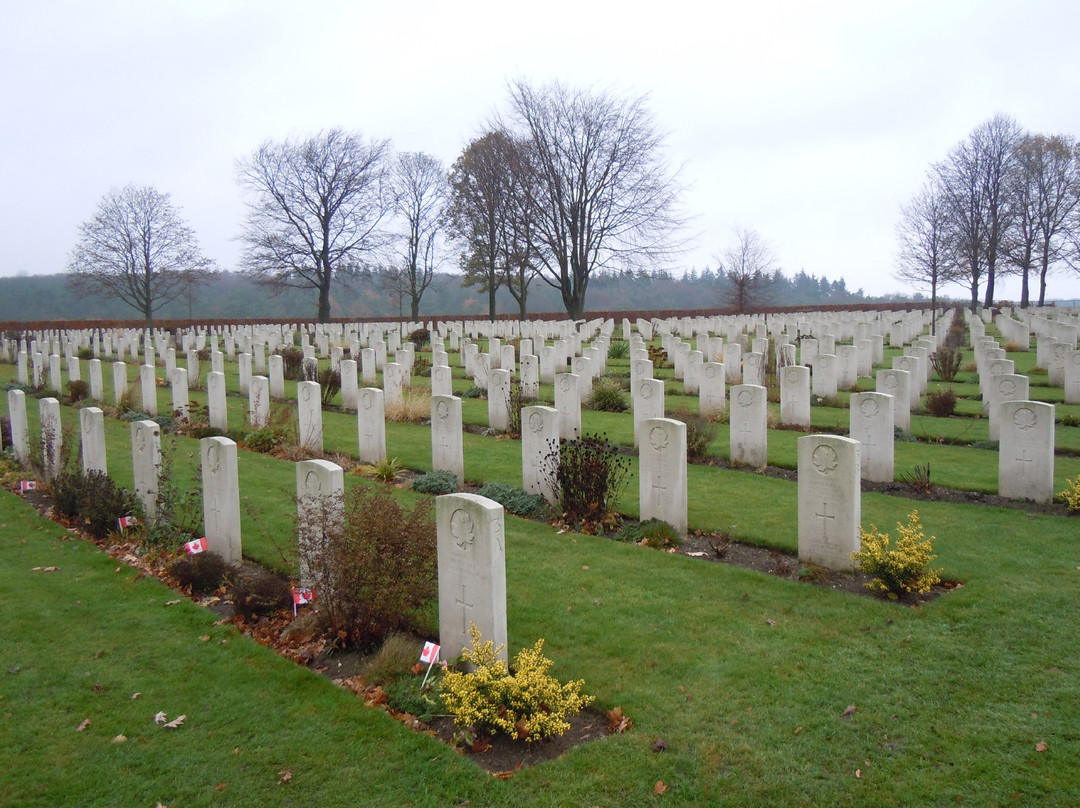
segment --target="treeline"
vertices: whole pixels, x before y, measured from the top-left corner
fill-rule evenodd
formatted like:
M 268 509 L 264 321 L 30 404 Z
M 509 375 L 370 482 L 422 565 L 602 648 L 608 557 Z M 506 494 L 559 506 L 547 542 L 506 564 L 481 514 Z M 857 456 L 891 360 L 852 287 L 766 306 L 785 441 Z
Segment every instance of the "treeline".
M 678 276 L 663 270 L 630 272 L 595 272 L 589 284 L 589 308 L 598 311 L 647 311 L 725 308 L 727 277 L 708 268 Z M 162 319 L 270 319 L 315 317 L 317 301 L 311 290 L 286 289 L 277 295 L 244 274 L 224 272 L 214 274 L 187 295 L 165 306 L 157 316 Z M 0 322 L 103 319 L 131 320 L 135 311 L 120 299 L 86 296 L 68 284 L 69 275 L 0 278 Z M 331 316 L 337 318 L 356 319 L 409 316 L 409 303 L 393 293 L 378 272 L 366 272 L 336 286 L 331 299 Z M 757 300 L 763 306 L 792 306 L 870 302 L 861 289 L 849 292 L 843 279 L 831 281 L 801 272 L 790 279 L 777 270 Z M 427 318 L 448 314 L 484 317 L 487 313 L 487 293 L 462 285 L 461 275 L 438 274 L 424 297 L 420 316 Z M 558 291 L 539 281 L 529 288 L 528 312 L 566 316 Z M 515 314 L 519 304 L 502 288 L 497 296 L 498 314 Z

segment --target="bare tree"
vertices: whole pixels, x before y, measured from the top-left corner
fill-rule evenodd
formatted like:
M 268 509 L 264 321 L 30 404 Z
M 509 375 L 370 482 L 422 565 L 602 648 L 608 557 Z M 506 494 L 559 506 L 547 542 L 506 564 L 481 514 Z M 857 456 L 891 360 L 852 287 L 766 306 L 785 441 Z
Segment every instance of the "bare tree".
M 462 260 L 466 286 L 476 285 L 488 294 L 489 320 L 496 316 L 496 290 L 504 285 L 518 303 L 520 315 L 524 320 L 527 310 L 528 287 L 536 274 L 535 254 L 537 249 L 534 231 L 535 212 L 528 188 L 534 180 L 533 167 L 528 154 L 529 144 L 515 139 L 505 131 L 496 129 L 485 134 L 468 145 L 451 170 L 451 199 L 448 211 L 451 233 L 465 248 Z
M 967 138 L 952 149 L 946 161 L 939 166 L 942 186 L 945 190 L 959 258 L 968 278 L 973 311 L 978 307 L 980 287 L 984 277 L 986 282 L 984 306 L 992 306 L 999 259 L 1004 257 L 1003 250 L 1012 215 L 1007 180 L 1014 157 L 1014 148 L 1021 135 L 1019 124 L 1011 117 L 999 114 L 975 128 Z
M 683 223 L 676 210 L 681 188 L 661 157 L 663 138 L 646 107 L 644 98 L 623 98 L 608 92 L 574 90 L 557 83 L 537 88 L 521 80 L 510 86 L 511 118 L 531 145 L 536 168 L 536 179 L 529 189 L 535 213 L 535 236 L 544 248 L 535 255 L 543 267 L 541 278 L 559 291 L 569 318 L 582 318 L 590 273 L 617 263 L 656 261 L 671 256 L 681 245 L 674 238 Z
M 399 155 L 392 171 L 395 191 L 395 211 L 406 224 L 404 261 L 403 266 L 408 285 L 408 291 L 412 320 L 418 320 L 421 297 L 431 283 L 440 260 L 437 251 L 437 242 L 443 222 L 443 215 L 449 192 L 446 173 L 442 163 L 436 158 L 420 152 L 407 152 Z
M 1039 307 L 1045 304 L 1047 277 L 1053 265 L 1064 257 L 1069 236 L 1076 237 L 1080 204 L 1080 142 L 1069 136 L 1057 135 L 1048 137 L 1038 136 L 1025 138 L 1021 148 L 1021 160 L 1034 163 L 1036 170 L 1033 175 L 1037 188 L 1037 247 L 1039 278 Z
M 364 141 L 361 135 L 331 128 L 302 141 L 265 142 L 249 158 L 236 162 L 237 182 L 248 192 L 248 215 L 240 238 L 247 243 L 242 258 L 243 267 L 257 279 L 280 290 L 286 287 L 313 288 L 318 291 L 318 322 L 330 320 L 332 282 L 340 266 L 363 264 L 387 245 L 391 236 L 379 227 L 393 206 L 393 196 L 386 176 L 389 141 Z
M 932 170 L 923 187 L 901 210 L 901 216 L 896 228 L 899 245 L 896 278 L 930 290 L 932 308 L 936 308 L 938 290 L 941 286 L 958 278 L 959 274 L 948 207 L 938 171 Z
M 186 293 L 194 285 L 204 280 L 215 264 L 201 254 L 194 232 L 180 216 L 169 195 L 151 187 L 130 184 L 118 190 L 113 189 L 103 196 L 93 217 L 79 226 L 80 237 L 69 258 L 70 284 L 87 293 L 119 298 L 140 312 L 147 332 L 152 331 L 154 313 L 168 303 Z
M 719 270 L 728 287 L 723 291 L 724 302 L 740 313 L 747 312 L 753 305 L 760 305 L 765 291 L 773 282 L 771 271 L 775 259 L 771 245 L 755 230 L 737 225 L 734 229 L 734 240 L 719 256 Z

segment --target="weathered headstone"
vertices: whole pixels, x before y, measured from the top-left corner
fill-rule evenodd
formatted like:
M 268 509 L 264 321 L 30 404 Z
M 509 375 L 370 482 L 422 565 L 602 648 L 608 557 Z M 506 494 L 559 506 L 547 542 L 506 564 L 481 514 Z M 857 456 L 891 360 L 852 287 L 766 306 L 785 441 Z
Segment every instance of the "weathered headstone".
M 94 401 L 103 402 L 104 398 L 102 363 L 100 359 L 96 358 L 89 360 L 90 396 Z
M 687 477 L 686 454 L 686 424 L 680 421 L 664 418 L 645 419 L 641 424 L 642 439 L 639 449 L 639 492 L 640 514 L 642 520 L 657 518 L 670 524 L 684 537 L 687 530 Z
M 506 432 L 509 428 L 511 399 L 511 372 L 506 369 L 500 368 L 491 370 L 489 376 L 487 404 L 488 414 L 488 424 L 490 428 L 498 432 Z
M 491 640 L 496 647 L 503 646 L 502 659 L 506 659 L 505 647 L 507 640 L 506 617 L 505 538 L 503 506 L 489 499 L 473 494 L 450 494 L 436 497 L 436 512 L 438 555 L 440 644 L 444 658 L 456 659 L 466 647 L 471 647 L 470 626 L 475 625 L 484 641 Z
M 798 547 L 800 560 L 835 570 L 851 570 L 856 566 L 850 555 L 860 550 L 861 498 L 860 480 L 861 472 L 861 447 L 858 441 L 838 436 L 824 435 L 809 435 L 798 439 Z
M 342 359 L 339 363 L 339 371 L 341 383 L 340 391 L 342 404 L 342 408 L 346 410 L 355 411 L 357 405 L 358 381 L 357 363 L 353 360 Z
M 296 465 L 296 485 L 298 529 L 299 583 L 301 587 L 310 588 L 315 584 L 311 562 L 321 554 L 327 529 L 334 530 L 340 523 L 343 514 L 344 482 L 342 466 L 323 459 L 301 460 Z
M 996 441 L 1000 439 L 1001 409 L 1001 404 L 1006 401 L 1020 401 L 1029 399 L 1029 378 L 1022 374 L 1009 374 L 992 378 L 989 391 L 990 397 L 988 411 L 988 436 L 991 441 Z
M 142 502 L 144 512 L 149 519 L 156 519 L 157 512 L 158 483 L 161 465 L 160 428 L 156 422 L 147 420 L 133 422 L 131 426 L 131 437 L 134 485 L 134 493 Z
M 178 422 L 185 423 L 189 420 L 189 387 L 186 368 L 174 368 L 171 379 L 172 401 L 172 408 L 173 416 Z
M 268 359 L 270 396 L 276 400 L 282 400 L 285 396 L 284 371 L 284 362 L 283 357 L 279 354 L 271 354 Z
M 384 403 L 383 391 L 379 388 L 370 387 L 360 389 L 358 396 L 358 416 L 359 458 L 361 462 L 369 464 L 379 463 L 386 455 Z
M 462 420 L 462 401 L 458 396 L 433 396 L 431 398 L 431 420 L 432 468 L 436 471 L 447 471 L 455 475 L 459 483 L 464 483 L 464 466 Z
M 298 399 L 299 441 L 300 445 L 313 451 L 322 452 L 323 448 L 323 429 L 320 385 L 316 382 L 304 381 L 297 383 Z
M 724 413 L 726 406 L 725 366 L 720 363 L 710 361 L 703 364 L 700 373 L 699 398 L 699 412 L 706 417 L 714 416 Z
M 523 399 L 535 399 L 539 397 L 539 361 L 537 356 L 529 353 L 522 353 L 520 358 L 521 394 Z
M 814 395 L 823 398 L 834 398 L 837 394 L 838 387 L 837 364 L 837 358 L 834 354 L 826 353 L 819 353 L 815 359 L 812 380 L 812 391 Z
M 791 365 L 777 370 L 780 378 L 780 421 L 784 424 L 809 427 L 810 423 L 811 408 L 810 403 L 810 371 L 808 367 L 797 365 Z
M 849 436 L 861 443 L 861 478 L 876 482 L 892 482 L 894 477 L 894 425 L 892 397 L 888 394 L 872 392 L 863 392 L 851 394 L 849 413 Z
M 574 440 L 580 437 L 581 431 L 581 417 L 580 398 L 577 375 L 565 373 L 557 373 L 555 379 L 555 407 L 559 413 L 559 419 L 560 437 L 565 440 Z
M 55 478 L 62 469 L 62 456 L 61 452 L 63 440 L 59 400 L 53 397 L 47 397 L 39 400 L 39 421 L 41 433 L 42 468 L 46 483 Z
M 269 381 L 266 376 L 254 375 L 251 379 L 248 404 L 249 422 L 253 429 L 260 429 L 266 426 L 269 421 L 270 408 Z
M 97 407 L 86 407 L 79 410 L 82 454 L 82 466 L 84 474 L 88 474 L 93 470 L 107 475 L 104 417 L 103 411 Z
M 910 390 L 911 378 L 909 372 L 897 369 L 886 369 L 878 369 L 876 376 L 876 384 L 877 392 L 886 394 L 892 397 L 893 425 L 905 433 L 910 431 Z
M 29 457 L 29 436 L 25 394 L 22 390 L 12 389 L 7 392 L 7 400 L 13 450 L 16 461 L 22 466 L 28 465 Z
M 558 496 L 550 472 L 553 466 L 557 467 L 559 450 L 559 410 L 544 406 L 522 407 L 522 435 L 521 439 L 523 490 L 528 493 L 541 494 L 550 505 L 555 506 L 558 502 Z
M 158 413 L 157 390 L 156 385 L 155 366 L 145 364 L 140 366 L 140 385 L 142 404 L 142 409 L 152 417 L 156 417 Z
M 757 468 L 761 468 L 767 465 L 767 389 L 761 386 L 744 384 L 731 386 L 730 423 L 730 458 L 732 462 Z
M 212 371 L 207 374 L 208 421 L 210 426 L 223 432 L 228 431 L 228 423 L 226 393 L 226 386 L 224 373 Z
M 1054 405 L 1031 401 L 1005 401 L 1000 404 L 999 477 L 999 494 L 1006 497 L 1044 502 L 1052 501 L 1054 493 Z
M 227 565 L 238 564 L 242 559 L 242 552 L 237 455 L 237 444 L 226 437 L 215 436 L 200 439 L 203 494 L 203 507 L 205 536 L 208 550 L 221 556 Z
M 435 364 L 431 370 L 431 395 L 448 396 L 453 395 L 452 378 L 452 369 L 447 365 L 441 365 Z

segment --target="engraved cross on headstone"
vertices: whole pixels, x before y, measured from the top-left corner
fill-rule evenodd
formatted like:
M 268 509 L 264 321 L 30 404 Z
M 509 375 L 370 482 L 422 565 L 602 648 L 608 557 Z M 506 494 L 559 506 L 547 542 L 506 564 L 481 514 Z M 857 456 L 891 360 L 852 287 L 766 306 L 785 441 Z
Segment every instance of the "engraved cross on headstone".
M 469 609 L 474 608 L 474 604 L 470 603 L 466 600 L 465 591 L 466 588 L 464 583 L 461 584 L 461 598 L 455 598 L 455 603 L 462 606 L 462 619 L 463 617 L 462 628 L 463 632 L 467 633 L 469 628 L 469 623 L 467 611 Z
M 822 524 L 823 529 L 822 538 L 825 543 L 828 544 L 828 520 L 834 520 L 836 515 L 828 515 L 828 502 L 823 502 L 822 513 L 816 513 L 815 516 L 822 519 L 823 525 Z

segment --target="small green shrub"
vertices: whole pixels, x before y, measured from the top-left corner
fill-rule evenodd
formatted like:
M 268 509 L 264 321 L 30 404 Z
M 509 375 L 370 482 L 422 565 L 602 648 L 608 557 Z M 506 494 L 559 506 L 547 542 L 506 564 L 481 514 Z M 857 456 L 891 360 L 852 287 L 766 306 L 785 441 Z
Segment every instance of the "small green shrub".
M 119 518 L 138 513 L 141 509 L 141 504 L 133 492 L 118 486 L 112 478 L 100 471 L 92 471 L 82 477 L 81 491 L 83 499 L 80 511 L 84 522 L 85 529 L 95 538 L 104 538 L 117 529 Z
M 852 558 L 858 565 L 859 569 L 874 577 L 867 587 L 887 593 L 893 599 L 901 598 L 912 593 L 925 593 L 940 581 L 940 571 L 928 569 L 927 565 L 936 557 L 932 552 L 933 537 L 926 540 L 917 510 L 911 512 L 907 525 L 897 524 L 899 536 L 896 545 L 892 546 L 890 536 L 879 532 L 872 524 L 870 531 L 861 531 L 861 551 L 852 554 Z
M 283 375 L 285 379 L 296 381 L 302 380 L 303 376 L 304 355 L 302 350 L 298 348 L 289 346 L 285 346 L 275 350 L 275 354 L 282 356 L 282 365 Z
M 356 473 L 365 477 L 387 483 L 395 482 L 405 469 L 404 464 L 397 458 L 384 457 L 375 463 L 369 464 L 363 464 L 357 467 Z
M 461 393 L 461 398 L 467 398 L 471 399 L 476 398 L 486 398 L 487 392 L 483 388 L 476 386 L 472 386 Z
M 609 347 L 608 354 L 609 358 L 616 359 L 627 359 L 630 355 L 630 346 L 629 342 L 620 340 L 612 341 Z
M 292 601 L 291 589 L 288 582 L 280 576 L 267 570 L 259 569 L 254 571 L 242 573 L 233 584 L 232 595 L 234 612 L 248 620 L 269 615 L 291 605 Z
M 625 525 L 614 537 L 620 541 L 641 544 L 654 548 L 663 549 L 680 546 L 681 537 L 674 527 L 665 521 L 653 518 L 634 524 Z
M 547 673 L 553 662 L 542 655 L 543 639 L 538 640 L 532 649 L 524 649 L 515 657 L 513 673 L 497 655 L 502 649 L 496 649 L 490 640 L 481 644 L 481 634 L 473 624 L 469 629 L 473 645 L 462 652 L 463 659 L 472 666 L 471 672 L 448 671 L 441 680 L 441 699 L 459 728 L 489 735 L 500 733 L 529 742 L 563 734 L 570 728 L 566 718 L 577 713 L 594 700 L 591 696 L 581 694 L 583 679 L 562 684 Z
M 408 337 L 415 347 L 416 351 L 420 351 L 426 345 L 430 342 L 430 331 L 426 328 L 421 327 L 413 330 Z
M 182 587 L 189 588 L 190 592 L 203 594 L 214 591 L 224 583 L 226 572 L 226 565 L 220 555 L 212 552 L 203 552 L 192 555 L 186 555 L 179 558 L 170 565 L 169 573 Z
M 705 457 L 709 446 L 716 438 L 719 432 L 719 424 L 700 414 L 692 411 L 684 407 L 680 407 L 674 412 L 672 417 L 683 422 L 686 426 L 686 450 L 688 459 L 699 459 Z
M 654 370 L 668 365 L 668 356 L 665 350 L 659 347 L 651 346 L 647 346 L 648 357 L 653 363 Z
M 547 503 L 542 495 L 536 494 L 529 494 L 522 489 L 499 482 L 492 481 L 484 484 L 476 493 L 500 503 L 505 510 L 513 514 L 529 518 L 540 519 L 546 518 L 548 511 Z
M 957 395 L 950 389 L 940 391 L 926 395 L 926 402 L 927 410 L 935 417 L 951 417 L 955 412 L 957 401 Z
M 73 380 L 68 383 L 69 398 L 73 405 L 89 398 L 90 388 L 89 383 L 83 380 Z
M 416 639 L 404 634 L 392 633 L 386 639 L 377 652 L 364 662 L 359 672 L 369 685 L 385 685 L 390 682 L 411 676 L 411 671 L 420 655 L 421 647 Z M 410 683 L 414 692 L 416 689 L 415 683 Z
M 321 401 L 324 407 L 329 405 L 333 399 L 341 389 L 341 376 L 339 371 L 331 367 L 326 367 L 319 372 L 317 380 L 320 385 Z
M 457 492 L 459 483 L 455 474 L 444 470 L 428 472 L 420 475 L 415 478 L 412 485 L 413 490 L 423 493 L 437 495 L 442 495 Z
M 77 352 L 77 357 L 81 360 L 91 360 L 94 358 L 93 351 L 89 346 L 81 347 Z
M 608 378 L 600 378 L 593 385 L 592 390 L 583 403 L 584 407 L 589 410 L 609 412 L 625 412 L 629 407 L 620 384 Z
M 428 724 L 440 713 L 440 702 L 437 695 L 432 692 L 433 688 L 431 682 L 422 690 L 419 689 L 414 677 L 406 677 L 393 680 L 382 685 L 389 706 L 402 713 L 414 716 L 423 723 Z M 371 682 L 372 680 L 365 675 L 365 680 Z
M 52 485 L 52 499 L 54 512 L 61 517 L 68 519 L 74 519 L 80 516 L 83 498 L 81 488 L 82 479 L 80 474 L 62 470 L 54 479 Z

